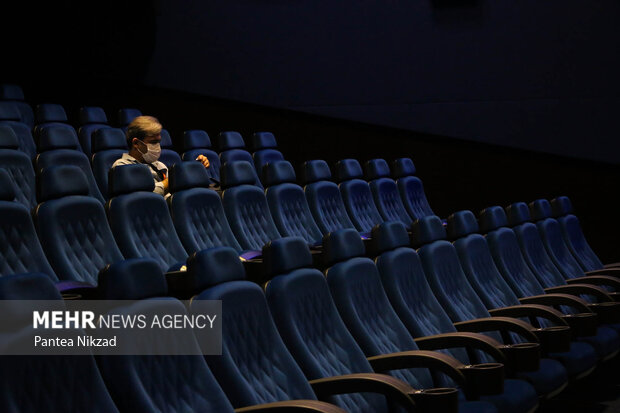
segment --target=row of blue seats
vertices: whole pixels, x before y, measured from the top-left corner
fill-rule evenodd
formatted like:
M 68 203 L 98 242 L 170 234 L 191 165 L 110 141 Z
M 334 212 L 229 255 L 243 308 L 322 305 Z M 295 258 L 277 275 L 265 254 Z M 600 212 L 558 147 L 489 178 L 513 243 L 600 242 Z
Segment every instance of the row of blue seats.
M 467 210 L 449 217 L 448 230 L 461 241 L 448 243 L 444 226 L 436 216 L 417 220 L 412 229 L 417 243 L 422 245 L 417 252 L 411 248 L 410 236 L 401 222 L 386 222 L 375 227 L 371 233 L 373 262 L 355 229 L 343 229 L 326 235 L 324 242 L 328 265 L 323 275 L 312 267 L 312 257 L 305 241 L 291 236 L 268 242 L 262 252 L 273 279 L 262 289 L 254 283 L 244 282 L 243 268 L 234 250 L 223 246 L 195 253 L 187 262 L 195 299 L 218 299 L 223 301 L 223 355 L 206 358 L 228 400 L 236 407 L 293 399 L 326 399 L 352 412 L 393 411 L 382 397 L 363 394 L 329 397 L 335 394 L 357 392 L 387 392 L 389 402 L 409 403 L 402 393 L 419 402 L 418 411 L 434 410 L 439 406 L 404 384 L 420 389 L 442 388 L 443 407 L 455 412 L 458 390 L 458 411 L 531 412 L 537 408 L 539 398 L 553 397 L 571 381 L 591 373 L 598 363 L 618 353 L 618 333 L 596 322 L 593 316 L 565 297 L 561 304 L 580 308 L 573 318 L 581 320 L 579 324 L 569 321 L 572 317 L 544 305 L 510 305 L 486 309 L 481 299 L 496 295 L 495 288 L 477 296 L 458 259 L 466 245 L 487 241 L 477 233 L 476 218 Z M 120 411 L 153 411 L 164 405 L 177 412 L 178 403 L 220 411 L 204 403 L 224 403 L 221 396 L 205 397 L 204 388 L 218 389 L 199 357 L 132 357 L 98 358 L 105 383 Z M 103 269 L 100 280 L 106 299 L 138 299 L 167 296 L 166 281 L 156 261 L 149 259 L 119 260 Z M 16 293 L 7 287 L 0 287 L 4 299 L 58 298 L 46 276 L 39 276 L 34 286 L 33 275 L 4 276 L 0 285 L 20 284 Z M 400 397 L 393 390 L 377 390 L 387 378 L 367 375 L 385 371 L 399 380 Z M 481 215 L 481 222 L 492 222 L 509 233 L 500 211 L 494 208 Z M 186 381 L 195 379 L 186 369 L 201 371 L 199 383 L 209 383 L 201 390 Z M 100 383 L 96 393 L 110 406 L 109 398 Z M 502 380 L 495 374 L 503 363 L 508 379 Z M 9 404 L 22 394 L 9 387 Z M 494 380 L 474 382 L 478 374 L 490 375 Z M 67 401 L 62 392 L 53 392 L 59 404 Z M 376 382 L 372 388 L 360 384 L 364 379 Z M 120 381 L 128 367 L 135 373 Z M 534 325 L 512 317 L 530 317 Z M 429 353 L 429 350 L 448 349 L 446 354 Z M 537 328 L 540 319 L 553 325 Z M 73 369 L 65 368 L 61 371 L 71 377 Z M 356 381 L 360 387 L 338 381 Z M 66 363 L 77 363 L 76 359 L 61 359 Z M 163 391 L 171 379 L 176 384 Z

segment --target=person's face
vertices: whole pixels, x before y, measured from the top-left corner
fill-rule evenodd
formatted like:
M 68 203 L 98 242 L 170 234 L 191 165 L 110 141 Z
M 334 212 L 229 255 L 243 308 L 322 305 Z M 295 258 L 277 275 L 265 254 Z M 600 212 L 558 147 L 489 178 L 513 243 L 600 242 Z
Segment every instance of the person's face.
M 160 144 L 161 142 L 161 134 L 156 134 L 158 135 L 153 135 L 147 136 L 142 140 L 140 140 L 136 138 L 134 138 L 133 142 L 136 147 L 141 151 L 139 152 L 145 153 L 147 152 L 147 148 L 146 144 Z

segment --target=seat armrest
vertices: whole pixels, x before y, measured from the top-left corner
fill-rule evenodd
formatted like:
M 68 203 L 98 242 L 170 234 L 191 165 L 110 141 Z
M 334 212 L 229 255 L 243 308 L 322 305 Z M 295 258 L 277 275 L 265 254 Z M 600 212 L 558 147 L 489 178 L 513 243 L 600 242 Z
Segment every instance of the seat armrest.
M 563 319 L 563 313 L 551 307 L 537 304 L 523 304 L 521 305 L 512 306 L 489 310 L 489 313 L 493 316 L 516 317 L 514 318 L 523 317 L 538 317 L 547 319 L 558 325 L 568 326 L 568 325 Z
M 334 395 L 342 394 L 368 392 L 383 394 L 387 399 L 394 400 L 408 411 L 412 412 L 416 412 L 416 406 L 412 396 L 417 390 L 406 383 L 394 377 L 385 374 L 369 373 L 357 373 L 345 375 L 323 378 L 309 381 L 310 384 L 318 398 L 322 400 Z
M 589 276 L 574 278 L 566 280 L 567 284 L 574 284 L 576 283 L 598 285 L 614 287 L 612 288 L 617 291 L 620 290 L 620 278 L 618 278 L 606 275 L 587 275 Z
M 339 407 L 332 404 L 314 400 L 293 400 L 289 401 L 283 401 L 263 404 L 238 408 L 234 410 L 237 413 L 320 413 L 346 413 L 346 411 Z
M 597 298 L 597 300 L 605 302 L 606 301 L 614 301 L 612 297 L 603 289 L 600 287 L 589 284 L 569 284 L 565 285 L 546 288 L 543 290 L 548 293 L 564 293 L 576 295 L 580 295 L 584 294 L 593 296 Z
M 601 269 L 588 271 L 584 272 L 586 276 L 596 275 L 600 275 L 609 276 L 613 278 L 620 278 L 620 267 L 615 267 L 610 268 L 609 267 Z
M 606 269 L 620 268 L 620 262 L 616 262 L 614 263 L 610 263 L 603 265 L 603 268 Z
M 574 308 L 581 312 L 587 312 L 591 311 L 588 307 L 588 303 L 580 297 L 574 295 L 561 293 L 550 293 L 548 294 L 544 294 L 533 296 L 520 298 L 519 301 L 524 304 L 539 304 L 549 306 L 557 306 L 562 305 Z

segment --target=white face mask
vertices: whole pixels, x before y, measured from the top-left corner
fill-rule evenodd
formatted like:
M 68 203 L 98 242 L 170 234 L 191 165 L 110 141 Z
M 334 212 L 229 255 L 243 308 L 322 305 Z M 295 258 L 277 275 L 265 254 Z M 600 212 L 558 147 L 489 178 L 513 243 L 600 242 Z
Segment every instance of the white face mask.
M 143 159 L 146 163 L 151 163 L 156 161 L 159 159 L 161 152 L 161 148 L 160 143 L 145 143 L 141 141 L 142 143 L 146 145 L 147 149 L 147 152 L 145 153 L 141 151 Z

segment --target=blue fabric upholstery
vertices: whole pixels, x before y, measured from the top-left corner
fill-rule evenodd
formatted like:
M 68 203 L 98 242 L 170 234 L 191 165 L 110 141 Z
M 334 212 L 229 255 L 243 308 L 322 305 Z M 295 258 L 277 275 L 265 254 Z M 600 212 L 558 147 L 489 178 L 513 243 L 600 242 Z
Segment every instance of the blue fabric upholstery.
M 7 120 L 3 120 L 1 116 L 2 109 L 0 112 L 0 125 L 5 125 L 10 127 L 14 132 L 17 135 L 19 144 L 18 149 L 28 155 L 31 159 L 35 157 L 37 153 L 36 145 L 33 137 L 31 128 L 26 124 L 20 121 Z M 3 102 L 0 102 L 0 109 L 1 107 Z
M 89 192 L 88 183 L 86 177 L 79 167 L 72 165 L 57 165 L 43 169 L 40 174 L 39 179 L 39 202 L 44 202 L 51 199 L 55 199 L 70 195 L 79 195 L 88 196 Z
M 94 154 L 91 147 L 94 133 L 100 129 L 111 128 L 111 126 L 107 124 L 94 123 L 91 123 L 80 126 L 77 131 L 78 135 L 78 139 L 83 152 L 90 158 Z M 124 133 L 122 129 L 119 128 L 123 134 Z M 126 141 L 125 146 L 126 148 Z
M 221 277 L 219 282 L 204 290 L 192 300 L 192 307 L 201 300 L 222 300 L 222 306 L 222 350 L 222 356 L 207 356 L 207 361 L 218 381 L 235 407 L 293 399 L 317 399 L 306 378 L 281 339 L 274 323 L 264 294 L 260 286 L 252 282 Z M 213 268 L 213 274 L 217 273 L 218 266 L 225 268 L 222 272 L 228 274 L 230 265 L 238 269 L 242 267 L 234 251 L 226 249 L 220 249 L 214 253 L 205 252 L 205 258 L 212 257 L 212 262 L 205 262 L 206 268 Z M 197 331 L 197 338 L 201 340 L 201 334 Z M 231 271 L 237 275 L 239 270 Z
M 299 268 L 311 267 L 313 263 L 312 256 L 308 246 L 303 238 L 295 237 L 286 237 L 268 242 L 263 248 L 263 260 L 266 274 L 275 275 L 292 271 Z
M 348 214 L 340 191 L 337 185 L 330 181 L 325 180 L 323 181 L 318 181 L 307 184 L 304 188 L 304 192 L 311 212 L 318 227 L 323 235 L 339 229 L 348 228 L 356 229 Z
M 175 150 L 171 149 L 162 148 L 160 156 L 158 160 L 163 163 L 169 168 L 178 163 L 181 163 L 182 161 L 181 157 Z
M 128 150 L 125 134 L 120 128 L 107 127 L 96 130 L 92 133 L 91 150 L 93 154 L 104 150 L 115 149 L 122 149 L 126 151 Z
M 172 193 L 191 188 L 202 187 L 209 188 L 210 181 L 206 170 L 202 164 L 198 162 L 182 162 L 169 169 L 169 188 Z
M 245 149 L 246 147 L 243 138 L 239 132 L 233 131 L 223 131 L 218 134 L 218 143 L 219 151 L 222 152 L 227 151 L 233 149 Z
M 238 256 L 237 251 L 232 248 L 224 246 L 219 246 L 195 252 L 187 259 L 188 269 L 188 273 L 193 279 L 196 292 L 201 292 L 206 289 L 222 283 L 234 281 L 240 281 L 245 280 L 245 271 L 243 265 Z
M 160 145 L 162 149 L 172 149 L 173 147 L 173 143 L 169 132 L 167 129 L 163 128 L 160 134 L 161 138 Z
M 31 159 L 28 155 L 18 150 L 12 144 L 16 144 L 16 137 L 12 130 L 6 126 L 0 125 L 0 167 L 9 175 L 10 181 L 14 183 L 12 186 L 15 200 L 21 203 L 29 209 L 33 208 L 36 204 L 36 185 L 35 174 Z M 3 128 L 7 128 L 10 136 L 3 138 L 2 133 Z M 13 146 L 13 150 L 9 147 Z
M 591 271 L 601 269 L 603 268 L 603 263 L 590 246 L 585 236 L 582 231 L 578 218 L 574 215 L 570 213 L 566 215 L 558 217 L 557 219 L 561 227 L 563 237 L 567 246 L 584 271 Z
M 267 285 L 265 293 L 275 322 L 282 338 L 308 379 L 316 379 L 355 373 L 369 373 L 373 371 L 363 352 L 349 332 L 336 308 L 324 276 L 317 269 L 301 268 L 276 275 Z M 349 412 L 370 412 L 385 413 L 389 411 L 384 396 L 370 393 L 354 393 L 333 397 L 334 402 Z M 266 247 L 264 254 L 271 254 Z
M 447 232 L 448 238 L 454 240 L 466 236 L 470 234 L 477 233 L 479 229 L 477 220 L 473 212 L 466 210 L 458 211 L 450 215 L 447 220 Z
M 294 236 L 301 237 L 309 244 L 316 244 L 321 242 L 322 234 L 315 222 L 307 202 L 303 189 L 295 183 L 295 173 L 291 164 L 287 161 L 279 161 L 265 165 L 264 180 L 268 187 L 265 193 L 271 215 L 280 234 L 287 237 Z
M 480 230 L 483 233 L 487 233 L 495 229 L 507 226 L 508 224 L 508 219 L 504 210 L 501 206 L 492 206 L 482 210 L 479 214 L 478 218 Z
M 94 153 L 92 156 L 91 166 L 94 177 L 100 192 L 106 201 L 109 199 L 110 195 L 108 182 L 109 178 L 110 170 L 115 161 L 122 157 L 123 153 L 127 153 L 127 149 L 105 149 Z
M 0 124 L 0 149 L 10 149 L 17 150 L 19 147 L 19 141 L 17 136 L 11 127 L 7 125 Z
M 529 203 L 530 213 L 533 221 L 539 221 L 543 220 L 552 216 L 552 211 L 550 203 L 545 199 L 538 199 L 533 201 Z
M 10 174 L 3 167 L 0 171 L 0 201 L 11 201 L 15 200 L 16 196 L 16 184 L 14 184 L 13 180 Z
M 101 299 L 110 300 L 140 300 L 155 297 L 167 296 L 168 290 L 166 279 L 158 264 L 155 260 L 148 258 L 131 258 L 133 259 L 119 260 L 105 266 L 101 271 L 99 275 L 99 289 Z
M 324 257 L 324 263 L 333 264 L 351 259 L 349 258 L 364 256 L 365 252 L 365 248 L 358 232 L 352 229 L 341 229 L 327 234 L 323 237 Z
M 274 135 L 270 132 L 266 132 L 262 131 L 263 132 L 256 132 L 252 134 L 252 150 L 257 151 L 264 149 L 277 149 L 277 142 Z
M 142 164 L 136 164 L 114 167 L 110 176 L 110 187 L 113 195 L 106 206 L 111 229 L 121 252 L 127 258 L 144 258 L 149 257 L 158 261 L 161 269 L 165 272 L 172 269 L 176 269 L 186 262 L 188 255 L 176 232 L 167 204 L 161 195 L 153 193 L 153 180 L 147 165 Z
M 108 119 L 106 114 L 103 108 L 96 106 L 84 106 L 79 109 L 78 119 L 80 125 L 93 124 L 108 124 Z
M 235 164 L 239 162 L 247 162 L 252 166 L 252 170 L 247 170 L 247 172 L 251 173 L 253 177 L 253 181 L 252 184 L 263 190 L 263 186 L 259 176 L 254 166 L 254 162 L 250 153 L 243 149 L 231 149 L 220 153 L 219 158 L 221 167 L 220 172 L 220 179 L 223 183 L 225 177 L 222 177 L 222 173 L 225 168 L 225 164 Z
M 345 159 L 336 163 L 336 173 L 340 184 L 338 185 L 348 214 L 351 221 L 359 232 L 369 233 L 374 226 L 384 221 L 384 219 L 378 210 L 374 200 L 372 192 L 368 183 L 360 178 L 363 176 L 362 169 L 358 161 L 354 159 Z
M 283 154 L 279 151 L 275 149 L 263 149 L 253 153 L 252 156 L 254 163 L 255 168 L 260 177 L 263 169 L 266 164 L 276 161 L 284 160 Z
M 148 165 L 144 164 L 133 164 L 129 165 L 121 165 L 114 168 L 110 171 L 109 180 L 110 197 L 131 193 L 138 191 L 147 191 L 152 192 L 154 188 L 154 182 Z
M 222 183 L 225 189 L 222 195 L 222 200 L 227 219 L 236 238 L 244 250 L 261 250 L 264 244 L 271 240 L 281 237 L 271 215 L 266 197 L 262 189 L 252 184 L 251 176 L 254 169 L 248 162 L 239 161 L 231 164 L 225 163 L 221 171 Z
M 10 102 L 0 101 L 0 120 L 7 121 L 21 122 L 21 117 L 18 109 Z
M 552 209 L 552 215 L 557 218 L 571 214 L 573 214 L 573 210 L 572 203 L 569 197 L 565 196 L 559 196 L 554 198 L 550 201 Z
M 35 111 L 35 121 L 37 125 L 45 123 L 54 122 L 67 122 L 68 120 L 66 112 L 63 106 L 59 104 L 49 103 L 43 103 L 37 105 Z
M 329 166 L 324 160 L 310 160 L 304 162 L 302 168 L 302 180 L 305 185 L 316 182 L 321 181 L 330 181 L 332 176 Z
M 38 154 L 35 160 L 35 174 L 39 174 L 42 170 L 52 166 L 63 165 L 71 165 L 78 166 L 85 175 L 88 182 L 89 190 L 89 195 L 102 203 L 105 202 L 104 198 L 95 179 L 90 162 L 86 155 L 79 151 L 71 149 L 55 149 Z
M 211 148 L 212 144 L 209 136 L 206 131 L 197 129 L 192 130 L 188 130 L 184 131 L 183 136 L 183 150 L 186 151 L 193 149 Z
M 369 185 L 373 195 L 374 201 L 378 210 L 385 221 L 400 221 L 408 227 L 412 225 L 413 219 L 406 210 L 401 198 L 396 182 L 390 176 L 390 171 L 387 162 L 383 159 L 374 159 L 366 162 L 366 176 L 369 181 Z
M 34 112 L 32 106 L 27 102 L 25 100 L 23 91 L 19 85 L 11 84 L 2 84 L 0 87 L 0 100 L 5 101 L 13 105 L 19 111 L 20 120 L 30 128 L 34 128 Z
M 39 153 L 56 149 L 66 149 L 81 150 L 77 134 L 75 130 L 72 126 L 66 124 L 54 123 L 40 128 L 40 131 L 38 136 L 37 149 Z
M 505 211 L 508 219 L 508 224 L 512 227 L 522 224 L 531 220 L 529 209 L 526 203 L 522 202 L 516 202 L 506 207 Z
M 6 83 L 2 83 L 4 84 L 0 84 L 0 100 L 13 100 L 24 101 L 25 97 L 22 89 L 20 85 L 16 84 Z
M 45 195 L 35 211 L 35 221 L 41 244 L 52 267 L 60 279 L 78 281 L 96 285 L 99 271 L 108 264 L 124 259 L 117 246 L 109 226 L 103 205 L 87 195 L 87 181 L 78 167 L 61 165 L 42 170 L 41 180 L 45 186 Z
M 415 221 L 412 227 L 413 240 L 419 245 L 429 244 L 438 240 L 443 240 L 447 238 L 446 230 L 440 218 L 436 216 L 426 216 Z
M 406 176 L 414 176 L 416 172 L 415 166 L 413 162 L 410 158 L 396 158 L 392 163 L 392 174 L 395 179 L 399 179 Z
M 206 156 L 209 161 L 210 166 L 206 170 L 210 178 L 212 178 L 217 181 L 220 181 L 220 169 L 221 167 L 219 155 L 214 151 L 210 149 L 206 148 L 198 148 L 196 149 L 191 149 L 184 152 L 181 156 L 182 161 L 194 161 L 200 155 Z
M 371 237 L 373 250 L 377 255 L 396 248 L 409 246 L 410 242 L 409 235 L 405 226 L 401 222 L 395 221 L 388 221 L 380 224 L 374 227 L 371 232 Z
M 120 108 L 117 113 L 117 123 L 118 127 L 125 127 L 131 123 L 135 118 L 142 115 L 142 113 L 139 109 L 133 108 Z

